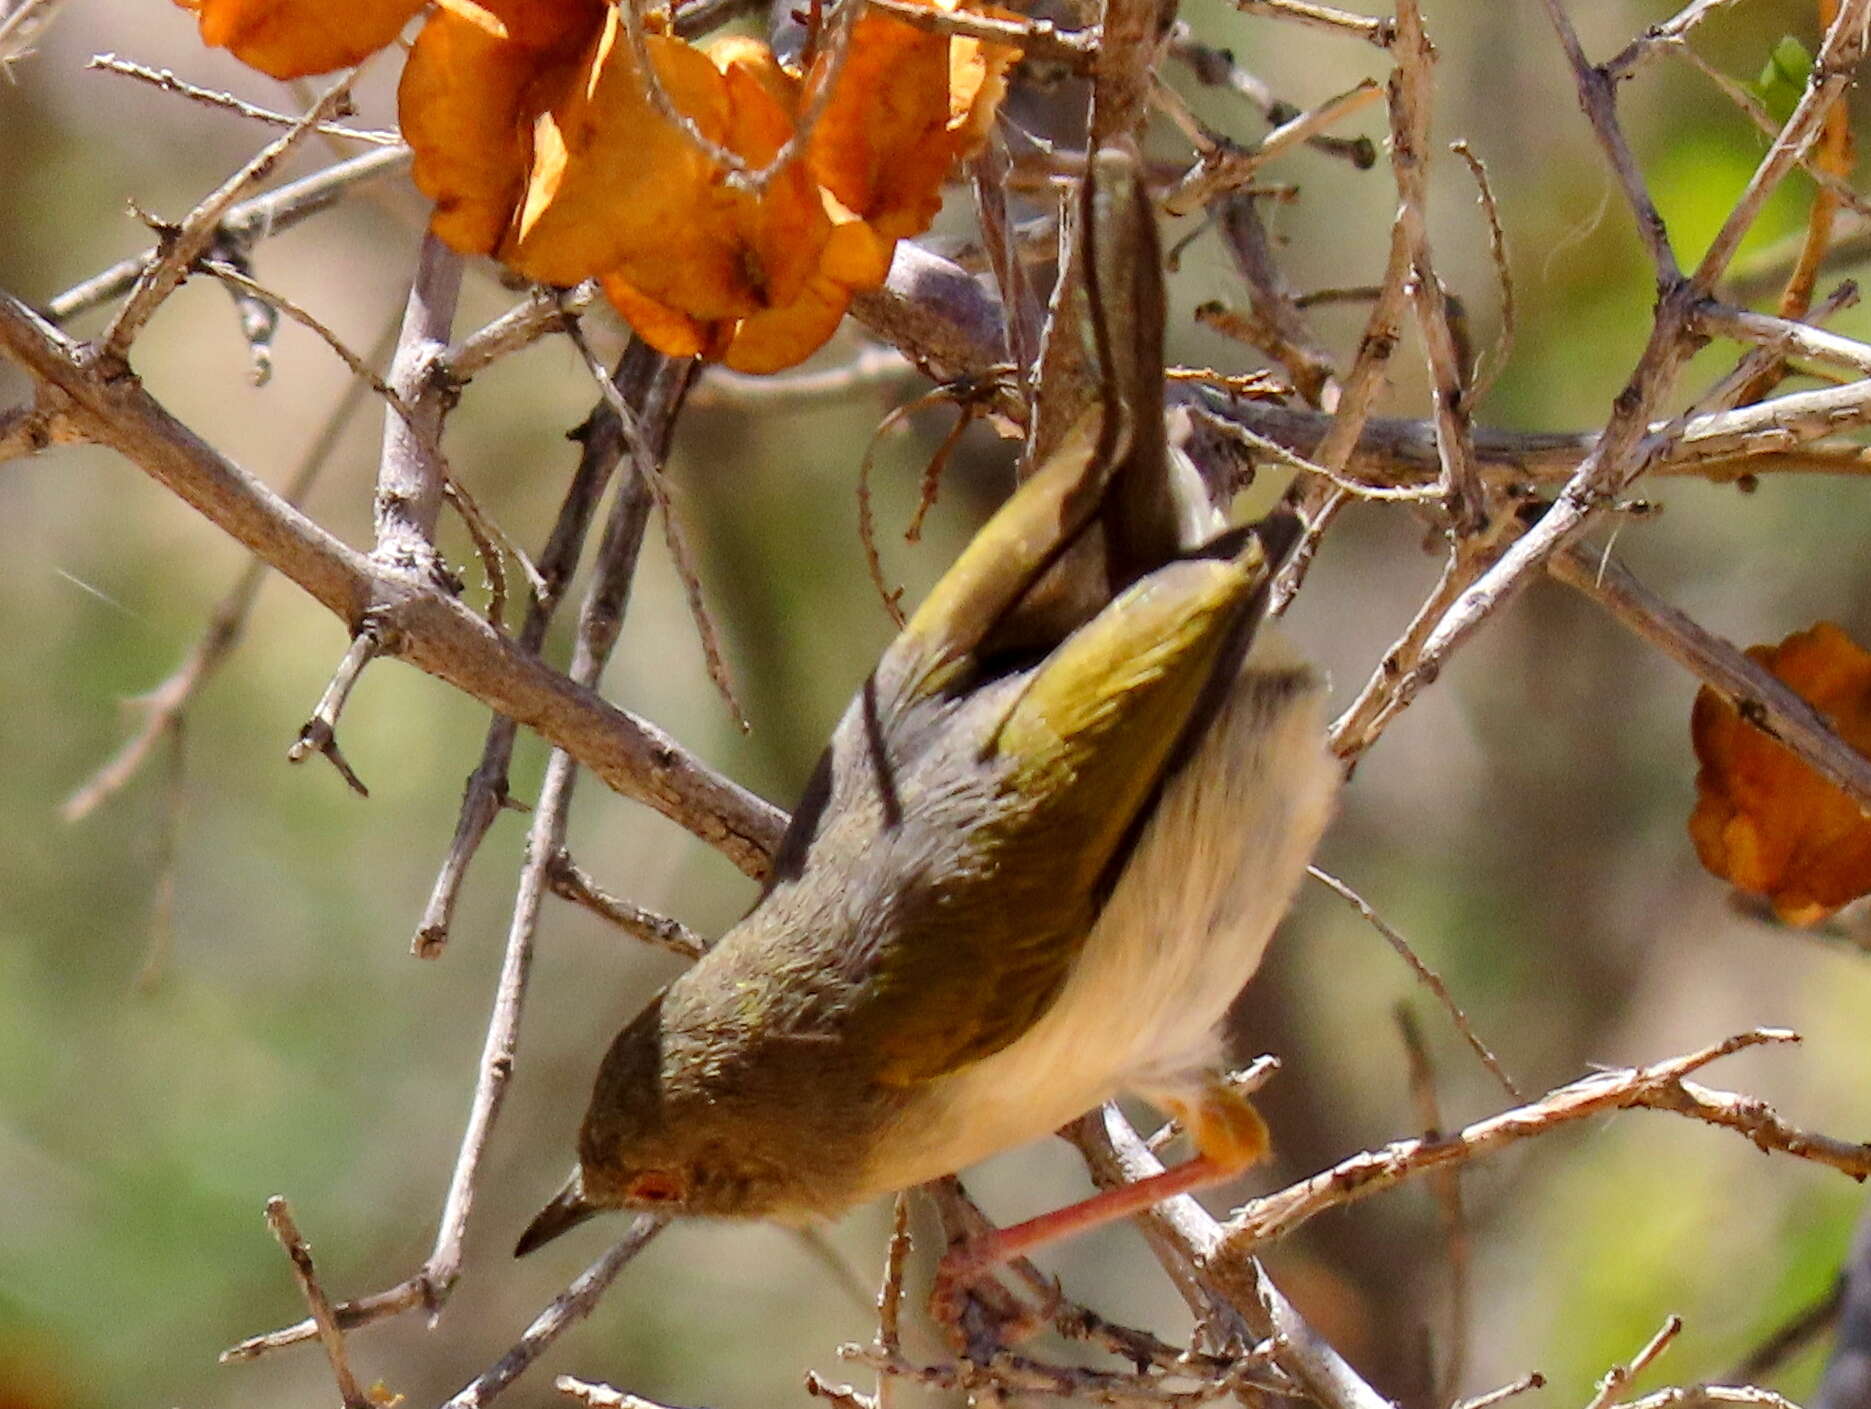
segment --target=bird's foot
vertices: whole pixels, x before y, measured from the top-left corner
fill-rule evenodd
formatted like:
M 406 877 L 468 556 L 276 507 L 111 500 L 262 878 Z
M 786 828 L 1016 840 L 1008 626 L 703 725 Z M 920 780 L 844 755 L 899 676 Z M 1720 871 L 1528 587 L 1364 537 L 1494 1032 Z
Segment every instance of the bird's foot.
M 1224 1178 L 1259 1163 L 1271 1151 L 1271 1136 L 1264 1119 L 1249 1099 L 1218 1078 L 1213 1078 L 1191 1097 L 1162 1097 L 1162 1104 L 1175 1116 L 1202 1157 L 1208 1159 Z
M 1035 1274 L 1032 1278 L 1044 1297 L 1039 1307 L 1027 1303 L 991 1272 L 997 1260 L 981 1260 L 975 1240 L 953 1247 L 937 1266 L 929 1302 L 930 1317 L 944 1332 L 956 1352 L 978 1365 L 990 1365 L 1000 1352 L 1037 1334 L 1051 1321 L 1063 1299 L 1057 1284 Z

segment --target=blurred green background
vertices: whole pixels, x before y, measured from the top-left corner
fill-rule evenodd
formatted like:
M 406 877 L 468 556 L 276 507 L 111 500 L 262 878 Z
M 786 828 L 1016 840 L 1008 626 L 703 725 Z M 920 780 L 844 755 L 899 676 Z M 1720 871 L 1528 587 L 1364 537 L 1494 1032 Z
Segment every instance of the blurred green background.
M 283 1259 L 260 1220 L 266 1195 L 289 1195 L 335 1296 L 361 1295 L 406 1277 L 425 1255 L 467 1109 L 524 823 L 503 818 L 477 863 L 446 955 L 424 963 L 406 953 L 486 722 L 481 707 L 399 664 L 373 667 L 344 717 L 342 743 L 373 795 L 357 799 L 323 763 L 289 769 L 283 754 L 345 645 L 339 624 L 286 584 L 268 584 L 244 644 L 189 711 L 173 863 L 173 941 L 145 987 L 163 866 L 167 759 L 77 827 L 57 810 L 125 734 L 125 702 L 167 676 L 242 563 L 235 547 L 129 466 L 102 452 L 69 448 L 0 469 L 0 1111 L 0 1405 L 326 1405 L 335 1396 L 315 1350 L 221 1369 L 217 1349 L 302 1314 Z M 1808 1044 L 1727 1062 L 1710 1079 L 1772 1099 L 1791 1119 L 1849 1138 L 1870 1130 L 1871 958 L 1737 917 L 1689 850 L 1691 680 L 1561 587 L 1540 584 L 1461 655 L 1360 766 L 1321 858 L 1417 942 L 1527 1089 L 1687 1049 L 1756 1023 L 1795 1026 Z M 1465 1391 L 1543 1370 L 1545 1404 L 1577 1404 L 1672 1311 L 1688 1326 L 1646 1384 L 1710 1377 L 1831 1282 L 1861 1198 L 1849 1181 L 1665 1115 L 1632 1114 L 1541 1139 L 1466 1175 L 1475 1279 Z M 692 410 L 673 456 L 680 503 L 754 732 L 739 736 L 709 684 L 667 557 L 653 533 L 606 690 L 765 795 L 789 801 L 840 706 L 889 632 L 856 540 L 855 468 L 902 383 L 826 407 Z M 1440 61 L 1436 136 L 1470 140 L 1500 192 L 1519 304 L 1518 342 L 1479 419 L 1490 426 L 1585 429 L 1600 423 L 1649 329 L 1650 276 L 1537 5 L 1428 0 Z M 0 287 L 40 302 L 147 242 L 126 203 L 175 219 L 266 139 L 251 125 L 84 67 L 105 49 L 280 107 L 294 99 L 195 41 L 190 16 L 157 0 L 72 0 L 60 24 L 0 84 Z M 595 1228 L 517 1266 L 506 1255 L 519 1226 L 561 1177 L 600 1047 L 673 965 L 554 901 L 542 930 L 516 1079 L 482 1179 L 464 1277 L 435 1331 L 407 1317 L 353 1337 L 359 1372 L 425 1403 L 478 1374 L 605 1241 Z M 847 1379 L 832 1351 L 870 1320 L 793 1236 L 764 1227 L 691 1226 L 666 1233 L 509 1401 L 551 1403 L 550 1375 L 570 1370 L 688 1405 L 798 1403 L 807 1366 Z M 1320 887 L 1308 887 L 1244 1005 L 1250 1043 L 1286 1060 L 1265 1099 L 1280 1151 L 1257 1190 L 1416 1128 L 1393 1007 L 1409 1002 L 1431 1035 L 1447 1119 L 1476 1119 L 1502 1100 L 1379 937 Z M 1617 549 L 1654 587 L 1732 640 L 1773 640 L 1826 616 L 1871 642 L 1863 486 L 1785 477 L 1752 494 L 1673 480 L 1645 488 L 1667 511 L 1622 528 Z M 1448 1267 L 1429 1192 L 1419 1185 L 1313 1223 L 1272 1257 L 1291 1294 L 1387 1392 L 1422 1405 L 1446 1344 Z M 280 484 L 346 387 L 346 372 L 309 334 L 283 328 L 272 385 L 254 390 L 226 295 L 198 280 L 169 303 L 136 347 L 136 367 L 176 414 L 258 475 Z M 454 469 L 514 537 L 540 542 L 574 458 L 563 437 L 594 399 L 573 350 L 552 340 L 476 379 L 447 429 Z M 423 210 L 400 178 L 259 248 L 256 271 L 364 350 L 398 318 Z M 1292 618 L 1348 700 L 1435 577 L 1421 527 L 1396 506 L 1347 513 Z M 1664 62 L 1622 90 L 1633 143 L 1686 261 L 1714 231 L 1765 144 L 1703 78 Z M 749 902 L 752 887 L 683 832 L 586 780 L 573 819 L 573 853 L 609 886 L 714 934 Z M 1301 151 L 1268 173 L 1303 190 L 1269 217 L 1299 288 L 1374 281 L 1395 199 L 1390 177 Z M 1384 71 L 1376 50 L 1192 0 L 1183 17 L 1302 106 Z M 1186 1318 L 1131 1230 L 1112 1229 L 1049 1258 L 1080 1299 L 1181 1336 Z M 920 591 L 1008 483 L 1009 447 L 971 432 L 921 547 L 883 540 L 888 570 Z M 1500 307 L 1470 178 L 1444 156 L 1433 178 L 1437 262 L 1491 342 Z M 1083 1177 L 1057 1142 L 996 1160 L 971 1183 L 992 1213 L 1010 1220 L 1077 1196 Z M 1761 0 L 1723 12 L 1696 40 L 1711 63 L 1746 81 L 1785 32 L 1816 40 L 1805 0 Z M 1241 294 L 1212 234 L 1193 244 L 1174 287 L 1176 359 L 1244 371 L 1244 353 L 1188 320 L 1195 303 Z M 353 419 L 309 510 L 352 543 L 367 544 L 378 419 Z M 878 452 L 881 522 L 901 525 L 949 411 L 918 416 Z M 1574 6 L 1589 53 L 1604 58 L 1672 5 L 1602 0 Z M 885 1211 L 867 1208 L 830 1233 L 868 1285 L 881 1258 Z M 1744 263 L 1799 228 L 1811 185 L 1797 175 L 1769 208 Z M 1227 94 L 1197 91 L 1171 71 L 1209 121 L 1246 141 L 1264 126 Z M 512 302 L 484 267 L 469 278 L 462 329 Z M 1423 388 L 1411 343 L 1385 410 L 1421 415 Z M 388 123 L 394 63 L 380 60 L 362 87 L 367 120 Z M 1364 317 L 1356 307 L 1318 315 L 1342 354 Z M 535 788 L 543 750 L 522 740 L 518 794 Z M 1796 1397 L 1813 1387 L 1811 1353 L 1775 1381 Z M 1691 391 L 1733 355 L 1700 358 Z M 0 367 L 0 406 L 25 385 Z

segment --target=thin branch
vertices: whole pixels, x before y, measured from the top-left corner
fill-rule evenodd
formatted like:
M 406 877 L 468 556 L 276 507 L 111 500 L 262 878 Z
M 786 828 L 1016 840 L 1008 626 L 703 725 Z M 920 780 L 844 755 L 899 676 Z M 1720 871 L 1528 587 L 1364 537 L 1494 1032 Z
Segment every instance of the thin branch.
M 1436 1403 L 1451 1403 L 1464 1375 L 1470 1329 L 1472 1253 L 1459 1170 L 1453 1168 L 1431 1177 L 1431 1189 L 1438 1211 L 1448 1275 L 1447 1337 L 1436 1376 Z M 1410 1005 L 1400 1000 L 1394 1010 L 1407 1060 L 1409 1090 L 1419 1124 L 1426 1137 L 1439 1138 L 1444 1126 L 1434 1064 L 1426 1039 Z
M 409 414 L 386 414 L 373 508 L 376 541 L 371 560 L 386 570 L 406 574 L 447 586 L 450 578 L 433 541 L 448 472 L 438 452 L 443 418 L 451 400 L 449 383 L 435 375 L 438 359 L 447 347 L 460 287 L 463 259 L 430 231 L 424 231 L 388 381 Z
M 665 1219 L 651 1215 L 639 1215 L 621 1240 L 575 1280 L 536 1317 L 513 1347 L 493 1366 L 446 1401 L 442 1409 L 482 1409 L 524 1372 L 557 1338 L 590 1313 L 622 1270 L 666 1224 Z
M 1393 948 L 1442 1007 L 1470 1049 L 1513 1101 L 1524 1102 L 1524 1097 L 1491 1049 L 1479 1038 L 1466 1014 L 1453 998 L 1442 978 L 1418 955 L 1403 935 L 1390 925 L 1351 887 L 1315 865 L 1308 867 L 1308 874 L 1350 904 Z
M 444 1298 L 459 1275 L 464 1241 L 481 1163 L 514 1071 L 521 1018 L 538 922 L 554 862 L 564 849 L 577 770 L 576 760 L 557 748 L 550 755 L 532 817 L 468 1121 L 432 1252 L 422 1271 L 436 1302 Z M 612 505 L 594 575 L 581 608 L 569 677 L 578 684 L 595 688 L 618 638 L 652 499 L 640 473 L 621 485 Z M 663 380 L 686 386 L 688 365 L 668 364 Z M 681 403 L 680 389 L 664 399 L 671 420 Z
M 1355 37 L 1380 48 L 1388 48 L 1394 39 L 1394 25 L 1391 20 L 1368 17 L 1306 0 L 1234 0 L 1235 8 L 1242 13 L 1291 20 L 1310 27 Z
M 1659 285 L 1670 286 L 1682 277 L 1663 220 L 1647 188 L 1616 115 L 1616 79 L 1606 70 L 1591 66 L 1561 0 L 1541 0 L 1572 70 L 1578 101 L 1614 171 L 1648 253 Z
M 354 68 L 337 80 L 290 130 L 265 148 L 194 207 L 180 225 L 164 232 L 156 258 L 139 272 L 128 298 L 101 339 L 100 354 L 105 362 L 120 364 L 143 326 L 186 276 L 189 269 L 213 242 L 225 216 L 240 197 L 265 178 L 322 123 L 348 102 L 351 84 L 358 71 Z
M 1048 19 L 1004 13 L 979 13 L 962 10 L 942 10 L 910 0 L 867 0 L 866 8 L 887 14 L 925 32 L 972 38 L 1021 50 L 1024 60 L 1060 64 L 1079 72 L 1090 69 L 1100 49 L 1101 31 L 1097 26 L 1066 30 Z
M 1608 554 L 1577 546 L 1555 557 L 1548 568 L 1552 575 L 1598 603 L 1619 622 L 1734 703 L 1742 718 L 1774 738 L 1826 780 L 1846 792 L 1862 808 L 1871 812 L 1871 761 L 1841 738 L 1824 716 L 1755 661 L 1656 596 Z
M 1615 57 L 1603 66 L 1608 77 L 1614 82 L 1625 80 L 1651 60 L 1683 43 L 1697 26 L 1719 10 L 1735 4 L 1738 0 L 1693 0 L 1668 20 L 1652 25 Z
M 1717 1406 L 1744 1406 L 1748 1409 L 1800 1409 L 1793 1402 L 1770 1390 L 1754 1386 L 1705 1385 L 1666 1388 L 1621 1404 L 1617 1409 L 1713 1409 Z
M 557 746 L 565 747 L 614 789 L 648 803 L 715 846 L 751 874 L 762 875 L 783 825 L 783 813 L 708 769 L 658 729 L 547 668 L 451 597 L 381 570 L 290 506 L 167 414 L 135 379 L 112 378 L 76 358 L 72 345 L 16 300 L 0 291 L 0 351 L 69 398 L 71 416 L 90 438 L 117 451 L 279 570 L 354 628 L 371 608 L 389 650 L 535 729 Z
M 565 589 L 573 577 L 591 520 L 624 448 L 621 427 L 609 404 L 601 399 L 573 436 L 582 445 L 578 464 L 569 481 L 555 523 L 538 561 L 539 580 L 515 641 L 520 650 L 538 656 Z M 519 725 L 510 717 L 497 712 L 490 722 L 479 763 L 466 780 L 456 828 L 411 945 L 417 957 L 438 957 L 446 943 L 457 899 L 469 865 L 501 809 L 518 806 L 510 796 L 508 771 Z M 628 405 L 646 407 L 665 360 L 639 340 L 632 339 L 612 377 Z
M 1685 1077 L 1725 1055 L 1754 1046 L 1797 1041 L 1797 1035 L 1782 1030 L 1756 1029 L 1687 1055 L 1645 1067 L 1600 1071 L 1551 1092 L 1538 1101 L 1489 1117 L 1441 1139 L 1404 1139 L 1348 1158 L 1310 1178 L 1245 1204 L 1227 1223 L 1220 1256 L 1237 1258 L 1289 1234 L 1321 1212 L 1356 1202 L 1430 1172 L 1489 1156 L 1508 1146 L 1588 1117 L 1620 1110 L 1644 1108 L 1671 1111 L 1740 1131 L 1759 1147 L 1828 1165 L 1861 1180 L 1871 1173 L 1871 1145 L 1856 1145 L 1800 1131 L 1780 1120 L 1764 1103 L 1704 1088 L 1685 1089 Z
M 235 205 L 222 217 L 210 247 L 226 242 L 244 248 L 267 236 L 283 233 L 307 218 L 328 209 L 357 187 L 405 168 L 413 158 L 409 147 L 399 146 L 362 154 Z M 126 292 L 161 253 L 159 246 L 119 262 L 46 302 L 43 317 L 59 325 Z
M 594 1409 L 677 1409 L 677 1407 L 646 1399 L 633 1393 L 617 1389 L 607 1384 L 583 1380 L 570 1375 L 560 1375 L 554 1379 L 554 1388 L 564 1395 Z
M 318 1335 L 332 1368 L 345 1409 L 373 1409 L 372 1402 L 359 1385 L 349 1365 L 342 1334 L 335 1320 L 330 1303 L 317 1277 L 309 1247 L 299 1232 L 287 1202 L 282 1196 L 274 1196 L 267 1201 L 265 1212 L 268 1224 L 288 1256 L 295 1277 L 311 1311 Z
M 1276 96 L 1268 85 L 1237 62 L 1231 53 L 1200 42 L 1186 22 L 1178 21 L 1172 26 L 1168 53 L 1187 66 L 1196 80 L 1206 86 L 1226 88 L 1254 105 L 1271 125 L 1277 127 L 1300 113 L 1300 107 Z M 1357 170 L 1372 168 L 1377 158 L 1376 144 L 1368 137 L 1349 139 L 1319 133 L 1307 139 L 1307 145 L 1315 151 L 1350 162 Z
M 1797 355 L 1847 368 L 1862 377 L 1871 377 L 1871 345 L 1803 322 L 1749 310 L 1712 303 L 1703 305 L 1696 314 L 1697 325 L 1707 334 L 1727 336 L 1758 345 L 1778 357 Z
M 1544 1388 L 1547 1382 L 1544 1376 L 1538 1372 L 1530 1372 L 1517 1380 L 1480 1395 L 1454 1401 L 1449 1409 L 1493 1409 L 1500 1404 L 1527 1392 Z
M 1638 1376 L 1661 1356 L 1680 1334 L 1683 1328 L 1682 1317 L 1673 1314 L 1667 1317 L 1659 1329 L 1628 1363 L 1614 1364 L 1597 1383 L 1593 1396 L 1586 1409 L 1606 1409 L 1624 1393 Z
M 289 761 L 296 764 L 315 754 L 325 756 L 355 793 L 367 798 L 370 792 L 344 757 L 336 741 L 337 721 L 350 694 L 367 665 L 382 652 L 380 637 L 367 618 L 355 635 L 310 716 L 302 726 L 287 755 Z
M 1399 201 L 1397 220 L 1409 245 L 1413 272 L 1409 290 L 1430 377 L 1440 471 L 1439 484 L 1454 537 L 1454 554 L 1471 572 L 1478 570 L 1492 537 L 1487 531 L 1490 507 L 1476 464 L 1467 394 L 1469 375 L 1452 323 L 1448 297 L 1436 273 L 1428 233 L 1427 192 L 1433 53 L 1416 0 L 1398 0 L 1394 53 L 1398 60 L 1390 85 L 1391 159 Z
M 1698 265 L 1692 282 L 1703 293 L 1710 292 L 1729 264 L 1769 196 L 1820 136 L 1832 107 L 1850 87 L 1871 43 L 1871 0 L 1844 0 L 1820 47 L 1806 89 L 1793 112 L 1761 160 Z
M 61 817 L 70 824 L 79 821 L 120 790 L 137 774 L 155 743 L 183 718 L 188 704 L 240 641 L 248 618 L 269 570 L 263 559 L 251 558 L 235 583 L 210 615 L 206 629 L 170 675 L 154 688 L 128 702 L 141 711 L 144 720 L 138 730 L 61 805 Z M 331 457 L 369 389 L 363 380 L 350 379 L 282 491 L 283 502 L 299 507 Z M 387 354 L 395 331 L 393 324 L 381 338 L 373 358 Z
M 1251 149 L 1221 148 L 1199 160 L 1160 202 L 1165 213 L 1182 217 L 1200 209 L 1210 201 L 1249 184 L 1262 166 L 1381 99 L 1384 90 L 1373 80 L 1364 79 L 1350 89 L 1286 120 Z
M 452 345 L 437 360 L 437 372 L 453 381 L 458 387 L 501 358 L 518 351 L 551 334 L 565 332 L 576 318 L 596 303 L 602 292 L 596 280 L 587 280 L 573 288 L 560 290 L 535 285 L 522 303 Z
M 706 941 L 678 920 L 657 914 L 602 889 L 562 849 L 552 858 L 546 878 L 553 893 L 597 915 L 638 939 L 688 959 L 698 959 L 708 946 Z
M 127 77 L 206 106 L 232 112 L 239 116 L 277 127 L 293 128 L 301 119 L 249 103 L 226 92 L 199 87 L 180 78 L 170 69 L 154 69 L 122 58 L 111 51 L 92 56 L 86 67 Z M 339 121 L 316 123 L 315 130 L 321 135 L 363 142 L 382 147 L 395 147 L 403 144 L 396 132 L 351 128 Z
M 1478 200 L 1483 212 L 1488 232 L 1490 261 L 1495 270 L 1500 297 L 1501 328 L 1495 344 L 1493 360 L 1476 379 L 1467 396 L 1471 407 L 1483 400 L 1499 373 L 1508 363 L 1514 344 L 1517 316 L 1515 285 L 1507 253 L 1505 231 L 1499 207 L 1484 164 L 1465 140 L 1450 143 L 1450 150 L 1465 162 L 1476 184 Z

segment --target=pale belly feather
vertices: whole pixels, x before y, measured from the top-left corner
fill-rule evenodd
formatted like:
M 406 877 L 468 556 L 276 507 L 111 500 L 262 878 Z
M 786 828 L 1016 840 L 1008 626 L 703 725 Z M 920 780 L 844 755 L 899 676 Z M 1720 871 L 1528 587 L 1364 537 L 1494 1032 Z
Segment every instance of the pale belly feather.
M 1192 1092 L 1221 1060 L 1219 1027 L 1227 1008 L 1256 967 L 1301 878 L 1330 813 L 1340 769 L 1324 747 L 1324 688 L 1270 632 L 1255 644 L 1238 683 L 1193 756 L 1171 781 L 1057 1000 L 1027 1033 L 999 1052 L 945 1076 L 916 1114 L 880 1142 L 866 1181 L 872 1194 L 896 1190 L 958 1169 L 1046 1134 L 1121 1092 L 1156 1098 Z

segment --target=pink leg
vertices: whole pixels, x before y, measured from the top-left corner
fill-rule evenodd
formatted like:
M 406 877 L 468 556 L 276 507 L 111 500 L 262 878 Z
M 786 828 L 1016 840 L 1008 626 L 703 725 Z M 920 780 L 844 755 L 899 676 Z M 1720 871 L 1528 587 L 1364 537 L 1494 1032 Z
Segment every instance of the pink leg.
M 1106 1190 L 1084 1200 L 995 1231 L 952 1250 L 943 1258 L 937 1272 L 937 1287 L 958 1290 L 989 1269 L 1043 1245 L 1146 1210 L 1167 1199 L 1220 1183 L 1241 1172 L 1240 1165 L 1227 1165 L 1203 1154 L 1139 1182 Z

